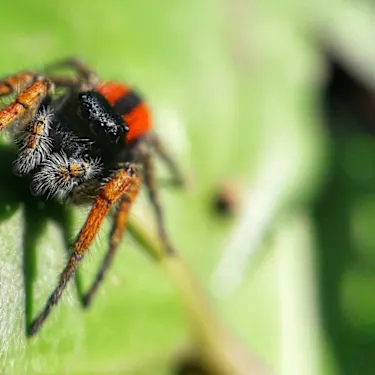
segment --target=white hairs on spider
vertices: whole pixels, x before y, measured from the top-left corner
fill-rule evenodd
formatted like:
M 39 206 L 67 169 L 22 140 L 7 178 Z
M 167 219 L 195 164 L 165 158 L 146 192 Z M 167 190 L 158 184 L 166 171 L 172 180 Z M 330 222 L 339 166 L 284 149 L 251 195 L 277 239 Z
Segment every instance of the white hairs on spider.
M 14 172 L 19 175 L 24 175 L 33 170 L 45 160 L 50 153 L 52 148 L 52 141 L 49 136 L 49 132 L 54 118 L 53 110 L 49 107 L 40 110 L 26 128 L 20 132 L 16 140 L 17 145 L 20 153 L 14 163 Z
M 40 171 L 34 175 L 31 188 L 33 193 L 36 195 L 40 195 L 47 194 L 47 198 L 56 198 L 63 201 L 75 187 L 86 181 L 92 180 L 101 173 L 102 167 L 99 159 L 87 158 L 89 159 L 77 158 L 70 158 L 63 152 L 51 154 L 47 160 L 42 163 Z

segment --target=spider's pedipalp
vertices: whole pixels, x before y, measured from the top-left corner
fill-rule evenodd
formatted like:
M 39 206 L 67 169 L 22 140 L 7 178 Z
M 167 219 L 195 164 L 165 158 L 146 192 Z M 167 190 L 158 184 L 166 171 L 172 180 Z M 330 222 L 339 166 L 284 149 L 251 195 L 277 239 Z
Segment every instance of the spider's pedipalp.
M 69 169 L 69 157 L 63 152 L 59 153 L 52 153 L 42 165 L 40 170 L 34 175 L 31 185 L 31 190 L 35 196 L 46 194 L 48 194 L 48 198 L 57 197 L 63 198 L 66 195 L 74 188 L 74 180 L 70 178 Z
M 42 195 L 47 194 L 47 198 L 56 198 L 62 200 L 66 198 L 73 189 L 81 183 L 93 179 L 100 174 L 102 168 L 100 163 L 100 159 L 86 158 L 88 159 L 78 158 L 69 158 L 65 152 L 58 153 L 54 153 L 41 165 L 41 169 L 34 175 L 31 186 L 32 192 L 36 195 Z
M 33 120 L 33 121 L 28 124 L 25 129 L 20 132 L 16 140 L 17 145 L 20 153 L 14 163 L 14 172 L 18 175 L 24 175 L 35 169 L 41 163 L 46 160 L 52 149 L 52 140 L 49 135 L 51 126 L 54 119 L 54 115 L 53 110 L 49 107 L 43 107 L 37 114 Z

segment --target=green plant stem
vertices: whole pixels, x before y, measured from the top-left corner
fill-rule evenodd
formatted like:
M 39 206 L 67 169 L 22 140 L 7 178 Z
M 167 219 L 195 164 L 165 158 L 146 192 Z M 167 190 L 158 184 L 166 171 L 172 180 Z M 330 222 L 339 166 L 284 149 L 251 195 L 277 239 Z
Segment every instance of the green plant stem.
M 234 339 L 225 331 L 216 315 L 212 310 L 206 297 L 205 297 L 201 287 L 196 279 L 192 274 L 187 264 L 179 254 L 172 256 L 166 255 L 158 241 L 149 234 L 142 224 L 133 219 L 129 222 L 128 230 L 144 251 L 162 266 L 168 278 L 178 292 L 184 311 L 187 316 L 191 331 L 193 344 L 193 352 L 204 369 L 210 374 L 228 375 L 229 374 L 244 374 L 265 375 L 270 373 L 265 368 L 254 356 L 250 354 Z

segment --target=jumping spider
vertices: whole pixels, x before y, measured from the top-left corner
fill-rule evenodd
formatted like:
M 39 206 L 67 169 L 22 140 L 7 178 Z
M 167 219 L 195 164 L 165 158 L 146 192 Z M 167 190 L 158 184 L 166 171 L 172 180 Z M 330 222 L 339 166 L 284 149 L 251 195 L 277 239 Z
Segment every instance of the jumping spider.
M 159 235 L 167 253 L 174 253 L 166 234 L 154 176 L 153 153 L 159 154 L 171 171 L 177 184 L 182 185 L 181 175 L 173 161 L 164 150 L 157 136 L 151 129 L 149 110 L 138 94 L 123 84 L 113 81 L 101 82 L 93 70 L 77 59 L 67 59 L 50 65 L 46 71 L 50 68 L 69 68 L 75 72 L 75 76 L 24 72 L 13 75 L 0 82 L 0 96 L 16 94 L 15 100 L 0 112 L 0 132 L 11 125 L 16 129 L 15 142 L 19 153 L 14 163 L 14 173 L 29 179 L 32 193 L 38 196 L 78 205 L 91 203 L 92 207 L 84 224 L 73 244 L 70 257 L 60 276 L 57 286 L 48 299 L 43 309 L 30 324 L 27 330 L 28 336 L 35 335 L 60 299 L 69 281 L 89 248 L 107 214 L 115 206 L 114 218 L 106 255 L 94 282 L 83 298 L 84 304 L 88 305 L 105 275 L 125 231 L 129 210 L 139 191 L 142 179 L 147 187 L 150 199 L 155 211 Z M 57 96 L 55 88 L 61 88 L 62 94 Z

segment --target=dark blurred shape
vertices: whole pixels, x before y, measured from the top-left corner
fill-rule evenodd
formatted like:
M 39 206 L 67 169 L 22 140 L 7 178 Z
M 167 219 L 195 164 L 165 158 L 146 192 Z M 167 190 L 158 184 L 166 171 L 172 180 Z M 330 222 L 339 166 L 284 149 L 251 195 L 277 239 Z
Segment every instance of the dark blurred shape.
M 221 184 L 213 195 L 212 206 L 214 213 L 219 215 L 223 217 L 228 217 L 233 216 L 237 213 L 242 199 L 241 188 L 238 182 L 226 182 Z
M 210 373 L 206 372 L 199 363 L 192 358 L 181 362 L 177 364 L 175 370 L 174 374 L 179 375 L 210 375 Z
M 375 308 L 375 299 L 364 292 L 363 287 L 371 280 L 375 280 L 375 262 L 368 261 L 375 258 L 375 242 L 369 246 L 371 254 L 367 257 L 362 244 L 358 239 L 352 226 L 361 224 L 354 215 L 359 203 L 365 201 L 366 197 L 375 196 L 375 93 L 355 76 L 355 72 L 349 71 L 339 59 L 327 53 L 329 72 L 327 81 L 322 93 L 322 105 L 325 124 L 329 131 L 331 148 L 327 162 L 326 181 L 313 207 L 313 215 L 317 237 L 317 260 L 320 291 L 321 313 L 325 337 L 332 353 L 337 366 L 336 373 L 344 375 L 363 374 L 375 374 Z M 375 211 L 372 222 L 375 228 Z
M 323 100 L 326 112 L 329 118 L 327 125 L 334 128 L 342 128 L 343 124 L 337 120 L 350 120 L 354 122 L 354 126 L 360 130 L 375 135 L 375 92 L 368 87 L 350 72 L 346 68 L 340 60 L 331 55 L 327 54 L 328 72 L 329 72 L 326 86 L 324 90 Z M 349 121 L 345 121 L 347 126 Z

